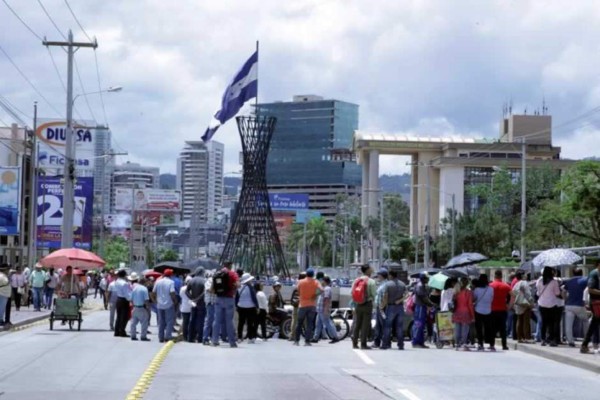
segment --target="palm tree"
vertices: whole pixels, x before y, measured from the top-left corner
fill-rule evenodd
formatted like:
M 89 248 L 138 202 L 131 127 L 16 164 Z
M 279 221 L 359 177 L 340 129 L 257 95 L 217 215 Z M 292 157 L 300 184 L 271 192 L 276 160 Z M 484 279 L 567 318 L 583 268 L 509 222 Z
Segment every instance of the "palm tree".
M 320 265 L 321 263 L 323 254 L 327 246 L 329 246 L 330 236 L 330 230 L 325 220 L 321 217 L 310 220 L 307 225 L 307 246 L 309 250 L 310 264 L 315 264 Z

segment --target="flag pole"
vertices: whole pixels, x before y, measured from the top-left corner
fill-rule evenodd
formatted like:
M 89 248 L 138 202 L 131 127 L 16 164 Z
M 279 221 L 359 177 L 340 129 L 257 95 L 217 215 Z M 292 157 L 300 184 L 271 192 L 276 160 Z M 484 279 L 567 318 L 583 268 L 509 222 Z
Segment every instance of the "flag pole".
M 259 40 L 256 40 L 256 44 L 257 62 L 257 88 L 255 100 L 255 114 L 258 122 L 259 113 L 258 110 L 258 92 L 259 94 L 258 88 L 259 82 L 258 78 L 259 72 Z

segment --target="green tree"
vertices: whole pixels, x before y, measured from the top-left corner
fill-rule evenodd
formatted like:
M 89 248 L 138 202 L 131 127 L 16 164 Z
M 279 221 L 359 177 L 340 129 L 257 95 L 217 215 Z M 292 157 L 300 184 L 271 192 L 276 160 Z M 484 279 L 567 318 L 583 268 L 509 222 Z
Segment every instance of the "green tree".
M 167 262 L 171 261 L 174 262 L 179 260 L 179 254 L 175 251 L 176 250 L 163 248 L 159 250 L 158 255 L 158 262 Z
M 106 262 L 108 267 L 117 268 L 121 262 L 125 263 L 129 263 L 129 245 L 127 241 L 121 236 L 115 236 L 110 238 L 105 242 L 104 249 L 104 259 Z
M 542 209 L 536 217 L 549 228 L 557 228 L 584 242 L 597 244 L 600 240 L 600 163 L 592 160 L 578 162 L 566 172 L 555 189 L 555 197 L 546 201 Z
M 311 219 L 307 224 L 306 241 L 309 252 L 309 261 L 311 265 L 322 265 L 323 259 L 326 249 L 330 246 L 332 237 L 332 232 L 324 218 L 320 217 Z

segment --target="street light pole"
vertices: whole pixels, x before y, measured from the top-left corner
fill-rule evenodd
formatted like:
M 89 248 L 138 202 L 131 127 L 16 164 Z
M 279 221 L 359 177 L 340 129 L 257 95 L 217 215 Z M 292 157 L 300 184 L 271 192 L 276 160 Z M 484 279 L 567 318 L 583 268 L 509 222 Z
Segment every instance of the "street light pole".
M 429 171 L 429 164 L 426 164 L 426 206 L 427 208 L 426 212 L 425 231 L 424 254 L 424 268 L 428 268 L 430 260 L 430 239 L 429 241 L 430 234 L 431 212 L 431 191 Z
M 383 191 L 381 191 L 380 217 L 380 228 L 379 249 L 379 266 L 382 267 L 383 265 L 383 249 L 384 227 L 384 198 Z
M 455 256 L 456 238 L 456 231 L 455 227 L 456 223 L 456 216 L 455 199 L 455 195 L 453 192 L 451 196 L 452 200 L 452 211 L 451 230 L 452 228 L 451 235 L 451 256 L 453 257 Z
M 33 260 L 36 256 L 37 252 L 37 190 L 38 181 L 37 178 L 38 174 L 37 161 L 37 142 L 36 138 L 37 122 L 37 102 L 34 102 L 33 129 L 31 137 L 30 168 L 30 181 L 29 216 L 29 234 L 27 258 L 28 258 L 28 265 L 33 266 Z
M 524 264 L 526 260 L 526 248 L 525 244 L 526 222 L 526 154 L 527 150 L 525 138 L 523 136 L 522 141 L 522 155 L 521 178 L 522 183 L 521 194 L 521 264 Z

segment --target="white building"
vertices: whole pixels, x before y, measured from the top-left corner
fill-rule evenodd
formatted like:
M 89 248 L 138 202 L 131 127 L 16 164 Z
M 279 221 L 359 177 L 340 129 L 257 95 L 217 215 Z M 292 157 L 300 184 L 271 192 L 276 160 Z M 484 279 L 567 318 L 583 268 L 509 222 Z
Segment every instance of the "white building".
M 111 131 L 107 129 L 98 129 L 95 131 L 94 150 L 95 159 L 94 170 L 94 193 L 95 201 L 101 202 L 95 207 L 98 208 L 102 206 L 99 204 L 104 204 L 104 212 L 106 215 L 109 211 L 110 205 L 110 190 L 104 190 L 110 188 L 110 171 L 115 164 L 113 157 L 107 157 L 105 156 L 111 152 Z
M 109 169 L 107 171 L 110 177 L 110 208 L 111 212 L 115 212 L 115 206 L 116 188 L 132 188 L 133 185 L 137 185 L 141 188 L 160 188 L 159 181 L 160 171 L 158 167 L 145 166 L 135 163 L 127 162 L 127 163 L 113 166 Z
M 197 197 L 199 203 L 198 208 L 199 216 L 198 223 L 216 223 L 218 212 L 223 203 L 223 176 L 224 144 L 214 141 L 206 143 L 200 141 L 186 141 L 185 146 L 181 152 L 177 164 L 177 188 L 182 194 L 182 221 L 191 221 L 194 208 L 194 203 Z

